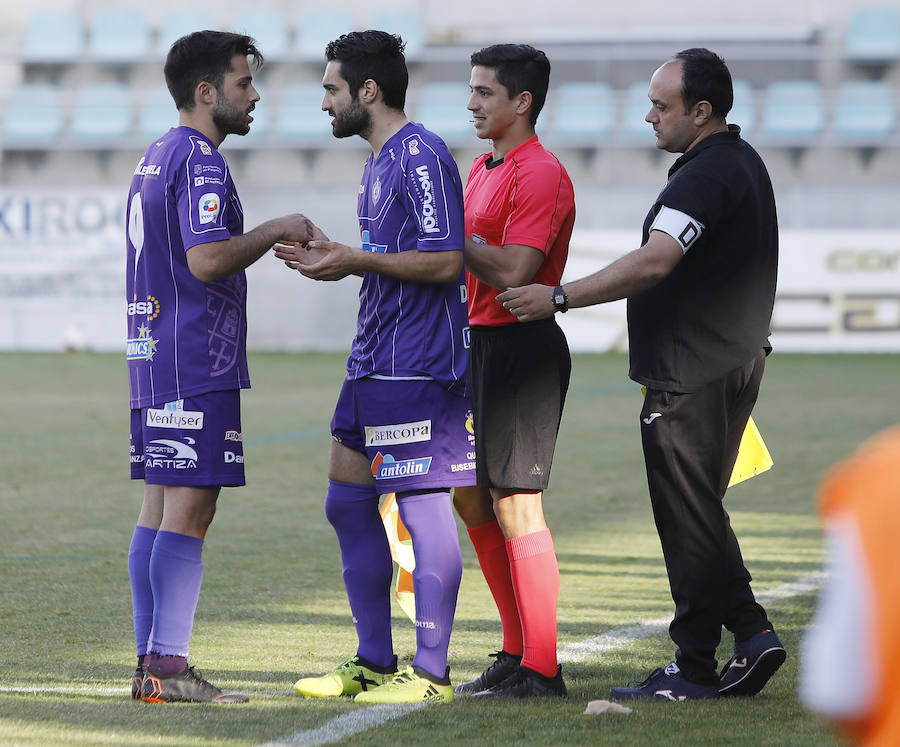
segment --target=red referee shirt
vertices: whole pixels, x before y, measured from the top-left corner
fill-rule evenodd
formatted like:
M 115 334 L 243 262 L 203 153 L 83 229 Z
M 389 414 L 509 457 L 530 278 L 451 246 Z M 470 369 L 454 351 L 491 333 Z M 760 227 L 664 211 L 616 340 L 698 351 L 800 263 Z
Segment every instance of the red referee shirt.
M 506 154 L 502 160 L 490 165 L 491 153 L 485 154 L 476 159 L 470 172 L 464 194 L 466 236 L 479 243 L 497 246 L 516 244 L 534 247 L 547 255 L 531 282 L 555 286 L 560 284 L 575 218 L 574 190 L 568 174 L 555 156 L 543 148 L 536 135 Z M 499 291 L 466 272 L 470 325 L 497 326 L 517 322 L 517 318 L 502 307 L 495 299 Z

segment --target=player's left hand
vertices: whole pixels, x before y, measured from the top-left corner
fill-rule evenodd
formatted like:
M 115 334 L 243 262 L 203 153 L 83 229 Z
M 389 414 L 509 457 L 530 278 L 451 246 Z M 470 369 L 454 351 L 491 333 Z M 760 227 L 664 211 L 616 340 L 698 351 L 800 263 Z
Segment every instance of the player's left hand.
M 496 300 L 521 321 L 525 322 L 543 319 L 553 316 L 555 312 L 552 299 L 554 289 L 549 286 L 537 284 L 511 288 L 497 295 Z

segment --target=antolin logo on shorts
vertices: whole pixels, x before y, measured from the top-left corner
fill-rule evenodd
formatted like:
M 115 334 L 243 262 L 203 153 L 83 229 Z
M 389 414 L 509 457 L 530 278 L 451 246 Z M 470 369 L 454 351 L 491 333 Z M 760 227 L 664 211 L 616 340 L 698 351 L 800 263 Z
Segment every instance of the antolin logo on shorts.
M 372 463 L 373 475 L 378 479 L 396 479 L 420 476 L 429 473 L 432 456 L 396 461 L 392 455 L 388 454 L 382 455 L 379 451 Z
M 434 190 L 427 166 L 423 164 L 415 169 L 423 194 L 422 214 L 423 224 L 423 228 L 426 233 L 436 233 L 440 231 L 437 222 L 435 204 Z
M 431 440 L 431 419 L 414 422 L 388 425 L 367 426 L 365 430 L 366 434 L 365 446 L 377 446 L 393 444 L 402 444 L 427 441 Z

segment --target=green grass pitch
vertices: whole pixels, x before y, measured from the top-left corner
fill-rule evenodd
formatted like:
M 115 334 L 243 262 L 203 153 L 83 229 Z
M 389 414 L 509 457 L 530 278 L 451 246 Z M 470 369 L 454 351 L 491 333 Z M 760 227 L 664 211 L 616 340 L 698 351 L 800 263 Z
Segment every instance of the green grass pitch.
M 323 514 L 330 414 L 343 376 L 343 355 L 252 354 L 254 388 L 243 396 L 247 488 L 224 490 L 204 551 L 206 572 L 192 643 L 192 660 L 212 681 L 251 693 L 249 706 L 153 706 L 131 701 L 128 689 L 134 658 L 126 553 L 140 502 L 141 485 L 129 481 L 126 365 L 119 355 L 0 354 L 0 744 L 254 745 L 287 738 L 358 710 L 350 700 L 304 700 L 290 689 L 298 675 L 326 671 L 354 651 L 355 639 L 341 580 L 336 539 Z M 560 559 L 559 637 L 563 647 L 636 622 L 670 616 L 672 607 L 647 495 L 637 425 L 639 388 L 627 380 L 624 355 L 578 355 L 545 507 Z M 582 716 L 587 701 L 608 696 L 609 687 L 640 678 L 672 657 L 672 645 L 663 633 L 563 667 L 571 697 L 557 702 L 475 703 L 462 700 L 413 712 L 345 740 L 345 744 L 415 744 L 808 745 L 837 744 L 825 725 L 803 711 L 796 698 L 798 643 L 813 610 L 815 594 L 807 593 L 771 603 L 768 611 L 790 652 L 787 663 L 758 698 L 715 702 L 639 704 L 629 716 Z M 820 570 L 821 549 L 813 494 L 823 471 L 873 433 L 896 422 L 897 356 L 794 356 L 772 355 L 754 416 L 775 459 L 774 469 L 731 490 L 726 501 L 758 593 Z M 500 642 L 497 615 L 462 527 L 464 573 L 450 655 L 453 681 L 468 679 L 482 669 Z M 414 652 L 413 627 L 395 606 L 395 648 L 403 664 Z M 732 641 L 725 639 L 718 658 L 728 658 Z

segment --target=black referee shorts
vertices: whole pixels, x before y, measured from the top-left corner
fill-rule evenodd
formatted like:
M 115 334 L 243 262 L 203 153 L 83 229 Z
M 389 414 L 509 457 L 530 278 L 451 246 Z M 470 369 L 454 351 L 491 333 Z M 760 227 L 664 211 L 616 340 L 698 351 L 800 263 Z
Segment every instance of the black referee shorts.
M 469 370 L 475 433 L 477 482 L 481 487 L 543 491 L 548 485 L 552 459 L 571 372 L 571 358 L 564 334 L 554 319 L 511 324 L 498 327 L 472 326 Z

